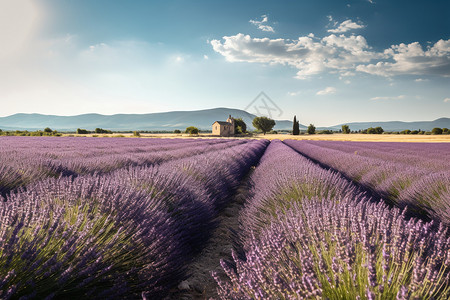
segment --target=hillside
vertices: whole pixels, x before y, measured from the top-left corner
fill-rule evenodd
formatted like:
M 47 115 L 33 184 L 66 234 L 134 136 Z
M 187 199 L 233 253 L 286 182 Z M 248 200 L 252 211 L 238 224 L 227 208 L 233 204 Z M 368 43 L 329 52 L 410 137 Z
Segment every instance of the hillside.
M 36 114 L 26 114 L 20 113 L 5 117 L 0 117 L 0 129 L 7 130 L 37 130 L 49 127 L 55 130 L 64 131 L 73 131 L 78 128 L 82 128 L 90 130 L 97 128 L 102 128 L 116 131 L 137 130 L 166 130 L 171 131 L 175 129 L 182 130 L 189 126 L 195 126 L 204 130 L 210 130 L 213 122 L 219 120 L 226 120 L 229 114 L 236 118 L 243 118 L 249 129 L 253 129 L 252 125 L 252 121 L 256 116 L 245 111 L 237 109 L 223 108 L 210 109 L 193 111 L 177 111 L 160 113 L 140 114 L 120 114 L 112 115 L 90 114 L 85 114 L 73 116 L 63 116 Z M 275 129 L 292 129 L 292 121 L 278 120 L 277 119 Z
M 249 129 L 252 130 L 252 121 L 256 116 L 243 110 L 227 108 L 215 108 L 195 111 L 178 111 L 158 113 L 140 114 L 117 114 L 113 115 L 91 114 L 85 114 L 73 116 L 63 116 L 36 114 L 28 114 L 20 113 L 5 117 L 0 117 L 0 129 L 7 130 L 41 130 L 46 127 L 61 131 L 74 131 L 78 128 L 82 128 L 90 130 L 97 128 L 102 128 L 117 131 L 144 130 L 154 131 L 158 130 L 171 131 L 178 129 L 182 130 L 189 126 L 195 126 L 203 130 L 210 130 L 213 122 L 217 120 L 226 120 L 229 115 L 238 118 L 243 118 Z M 450 128 L 450 118 L 441 118 L 433 121 L 405 122 L 398 121 L 384 122 L 356 122 L 344 123 L 350 126 L 350 130 L 357 130 L 380 126 L 386 131 L 400 131 L 405 129 L 430 131 L 433 127 Z M 276 120 L 275 130 L 292 130 L 292 121 L 286 120 Z M 318 129 L 326 129 L 339 130 L 343 124 L 339 124 L 331 127 L 318 127 Z M 304 125 L 300 124 L 300 129 L 307 129 Z
M 433 121 L 427 121 L 405 122 L 398 121 L 380 122 L 358 122 L 344 123 L 350 126 L 350 130 L 357 130 L 366 129 L 370 127 L 376 127 L 380 126 L 386 131 L 400 131 L 408 129 L 410 130 L 414 130 L 431 131 L 434 127 L 445 128 L 450 128 L 450 118 L 440 118 Z M 340 130 L 343 124 L 333 126 L 329 128 Z

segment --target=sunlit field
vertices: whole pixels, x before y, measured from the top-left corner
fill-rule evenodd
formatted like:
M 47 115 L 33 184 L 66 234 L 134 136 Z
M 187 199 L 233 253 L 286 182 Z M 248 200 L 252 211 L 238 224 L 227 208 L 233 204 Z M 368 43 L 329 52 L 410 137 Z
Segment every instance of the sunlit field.
M 51 298 L 177 299 L 181 297 L 235 299 L 289 299 L 293 298 L 362 299 L 448 299 L 450 295 L 450 241 L 448 230 L 450 223 L 450 143 L 423 143 L 314 141 L 251 139 L 206 139 L 54 137 L 12 137 L 0 137 L 0 299 Z

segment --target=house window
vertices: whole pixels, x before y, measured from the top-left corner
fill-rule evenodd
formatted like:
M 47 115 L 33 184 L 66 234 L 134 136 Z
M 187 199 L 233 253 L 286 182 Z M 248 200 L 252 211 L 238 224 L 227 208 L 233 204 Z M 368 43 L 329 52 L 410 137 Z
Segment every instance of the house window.
M 216 131 L 217 130 L 217 126 L 215 126 Z

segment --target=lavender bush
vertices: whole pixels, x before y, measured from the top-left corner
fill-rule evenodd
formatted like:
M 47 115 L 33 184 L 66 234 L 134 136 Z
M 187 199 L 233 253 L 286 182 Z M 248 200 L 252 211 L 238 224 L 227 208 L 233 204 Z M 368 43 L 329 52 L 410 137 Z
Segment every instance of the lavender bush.
M 430 217 L 445 224 L 450 225 L 448 209 L 450 205 L 450 185 L 446 184 L 450 177 L 450 149 L 448 144 L 386 143 L 351 143 L 315 141 L 301 141 L 285 140 L 286 144 L 305 155 L 341 172 L 353 180 L 374 191 L 390 202 L 402 208 L 409 207 L 409 212 L 418 217 Z
M 246 143 L 241 140 L 183 140 L 161 139 L 145 139 L 133 140 L 130 144 L 130 139 L 118 138 L 99 139 L 93 138 L 78 138 L 30 137 L 17 137 L 0 137 L 0 195 L 5 195 L 9 192 L 33 182 L 50 177 L 87 175 L 88 174 L 104 174 L 115 170 L 132 166 L 144 166 L 160 164 L 164 162 L 224 149 Z
M 217 152 L 206 151 L 208 143 L 204 144 L 200 155 L 189 155 L 185 158 L 172 160 L 155 166 L 127 166 L 112 172 L 73 177 L 62 176 L 29 183 L 14 193 L 8 194 L 0 206 L 0 295 L 1 299 L 18 298 L 134 298 L 143 295 L 148 298 L 163 298 L 169 289 L 186 277 L 185 266 L 207 240 L 214 220 L 220 207 L 231 195 L 234 188 L 252 165 L 257 162 L 267 145 L 267 141 L 240 141 L 222 144 Z M 180 153 L 195 153 L 200 144 L 184 147 Z
M 305 198 L 319 198 L 327 199 L 331 198 L 336 200 L 347 197 L 360 198 L 365 194 L 338 173 L 323 169 L 279 141 L 275 139 L 267 148 L 260 162 L 255 171 L 251 174 L 249 185 L 251 186 L 249 198 L 240 216 L 240 235 L 243 241 L 250 237 L 251 233 L 255 235 L 263 228 L 267 225 L 267 220 L 288 208 L 294 203 L 297 203 Z
M 238 259 L 234 253 L 234 264 L 221 261 L 222 266 L 228 276 L 228 280 L 220 279 L 217 273 L 213 273 L 219 286 L 218 292 L 221 299 L 388 299 L 448 299 L 450 295 L 449 276 L 450 254 L 450 240 L 442 225 L 437 233 L 431 230 L 432 224 L 415 219 L 406 220 L 399 209 L 390 209 L 383 203 L 376 204 L 365 201 L 356 202 L 346 198 L 337 202 L 332 199 L 313 199 L 303 198 L 300 205 L 294 204 L 287 210 L 273 217 L 258 238 L 254 237 L 248 242 L 245 261 Z

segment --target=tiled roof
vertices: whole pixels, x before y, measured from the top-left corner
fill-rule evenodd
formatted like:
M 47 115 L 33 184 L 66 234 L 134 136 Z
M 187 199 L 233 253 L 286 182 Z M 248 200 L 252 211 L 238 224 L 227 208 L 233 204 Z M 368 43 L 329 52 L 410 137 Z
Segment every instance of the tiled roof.
M 230 125 L 231 127 L 232 124 L 228 122 L 220 121 L 216 121 L 212 124 L 219 123 L 221 125 Z

